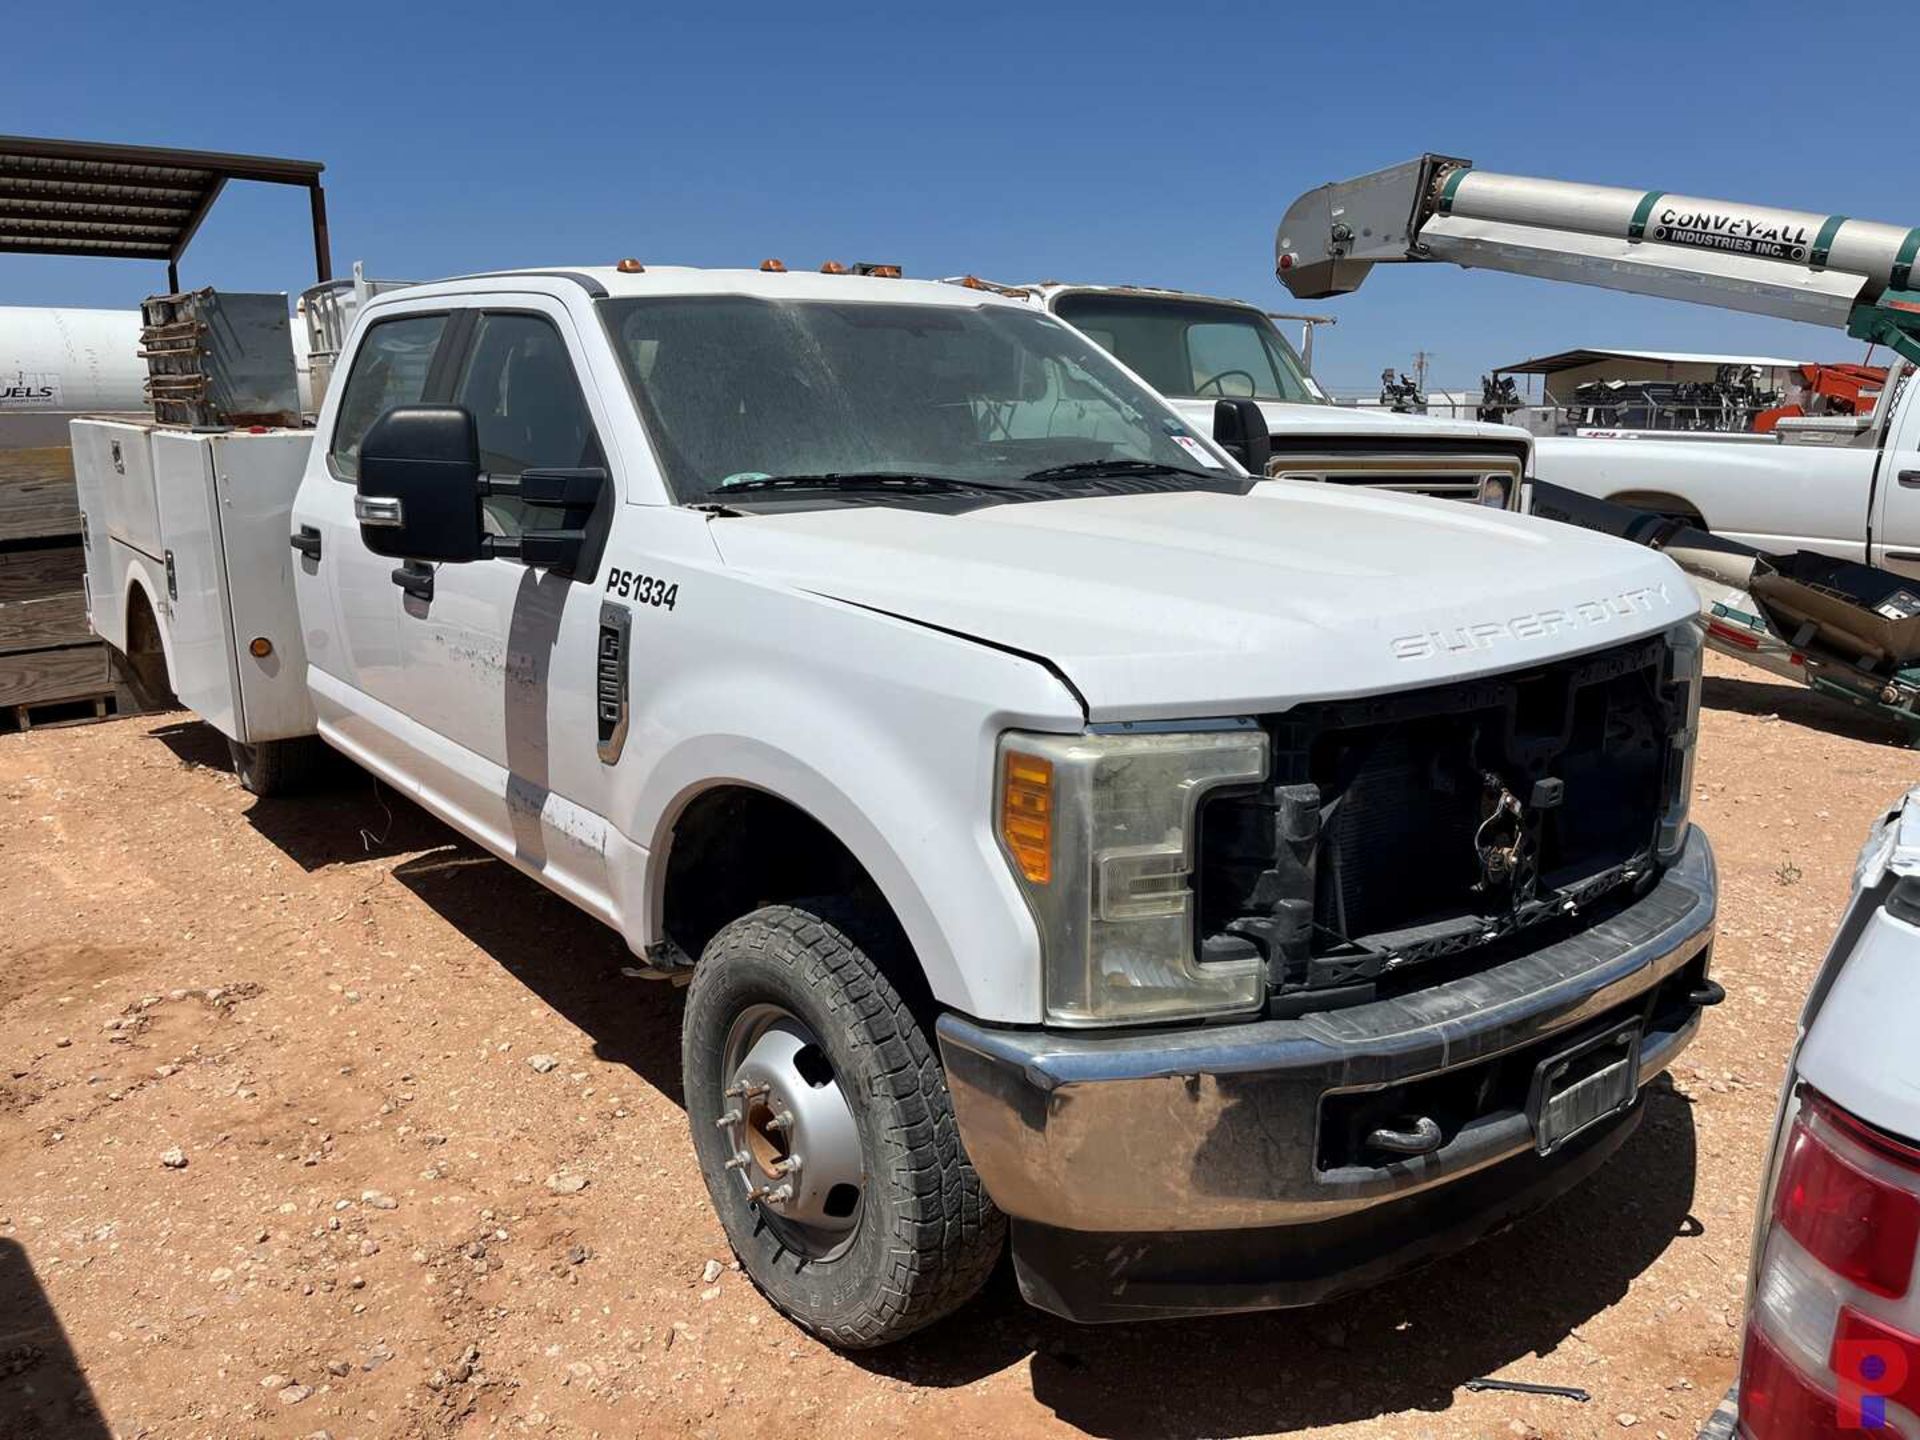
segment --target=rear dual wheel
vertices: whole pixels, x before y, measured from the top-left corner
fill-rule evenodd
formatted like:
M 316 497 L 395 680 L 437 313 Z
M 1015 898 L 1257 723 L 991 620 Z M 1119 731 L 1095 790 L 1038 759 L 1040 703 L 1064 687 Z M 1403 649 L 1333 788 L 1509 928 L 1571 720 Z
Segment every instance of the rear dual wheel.
M 861 909 L 834 899 L 764 907 L 726 926 L 706 948 L 690 985 L 683 1031 L 684 1079 L 695 1146 L 714 1207 L 747 1274 L 780 1310 L 834 1345 L 858 1349 L 890 1343 L 954 1311 L 979 1291 L 1000 1253 L 1005 1226 L 961 1148 L 942 1071 L 929 1039 L 886 971 L 906 958 L 903 946 Z
M 229 739 L 228 744 L 235 774 L 245 789 L 258 796 L 269 797 L 295 793 L 311 785 L 325 759 L 325 746 L 316 736 L 266 741 L 248 745 Z

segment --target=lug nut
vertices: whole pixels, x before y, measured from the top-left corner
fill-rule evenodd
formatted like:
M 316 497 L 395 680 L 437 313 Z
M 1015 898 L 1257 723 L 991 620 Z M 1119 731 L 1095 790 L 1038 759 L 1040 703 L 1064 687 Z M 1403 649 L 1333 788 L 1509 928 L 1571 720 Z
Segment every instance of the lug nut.
M 729 1109 L 716 1119 L 715 1126 L 723 1129 L 740 1123 L 742 1119 L 740 1111 L 736 1109 Z
M 772 1173 L 779 1176 L 785 1176 L 799 1171 L 801 1167 L 801 1158 L 796 1154 L 776 1163 L 772 1168 Z
M 725 1163 L 726 1170 L 731 1171 L 743 1170 L 752 1161 L 749 1153 L 745 1151 L 739 1151 Z
M 794 1123 L 795 1118 L 791 1110 L 783 1110 L 766 1121 L 766 1129 L 777 1132 L 786 1132 Z
M 724 1093 L 726 1098 L 751 1100 L 768 1092 L 769 1086 L 765 1083 L 752 1083 L 742 1081 L 727 1088 Z

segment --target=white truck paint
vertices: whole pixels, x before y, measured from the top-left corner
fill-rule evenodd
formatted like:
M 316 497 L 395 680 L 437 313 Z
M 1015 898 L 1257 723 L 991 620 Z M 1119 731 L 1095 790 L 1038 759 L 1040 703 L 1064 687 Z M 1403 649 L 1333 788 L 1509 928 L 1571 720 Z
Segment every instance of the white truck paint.
M 1710 849 L 1686 818 L 1699 681 L 1692 592 L 1660 554 L 1497 510 L 1252 476 L 1076 330 L 1005 296 L 895 278 L 626 266 L 466 277 L 367 297 L 310 430 L 210 437 L 92 422 L 76 423 L 96 628 L 127 645 L 135 589 L 152 609 L 175 682 L 237 746 L 247 782 L 268 789 L 293 741 L 256 726 L 246 667 L 261 640 L 329 743 L 516 867 L 613 926 L 655 974 L 688 979 L 686 1103 L 709 1192 L 747 1268 L 789 1314 L 843 1345 L 884 1343 L 961 1304 L 990 1268 L 1006 1213 L 1024 1290 L 1037 1304 L 1087 1320 L 1315 1302 L 1484 1235 L 1598 1166 L 1638 1121 L 1637 1092 L 1690 1041 L 1705 1003 L 1716 891 Z M 297 487 L 223 483 L 304 450 Z M 1333 1266 L 1329 1237 L 1378 1217 L 1377 1245 Z M 1483 1066 L 1484 1113 L 1440 1103 Z M 1130 1259 L 1091 1265 L 1125 1230 Z M 192 592 L 163 590 L 166 553 Z
M 1713 444 L 1657 432 L 1622 432 L 1539 439 L 1535 447 L 1537 478 L 1618 503 L 1688 517 L 1702 528 L 1769 552 L 1812 550 L 1920 578 L 1920 388 L 1912 384 L 1913 366 L 1896 360 L 1896 370 L 1870 417 L 1784 419 L 1771 437 L 1754 437 L 1745 444 Z
M 1268 421 L 1274 453 L 1267 472 L 1276 477 L 1341 483 L 1469 501 L 1499 509 L 1520 509 L 1523 481 L 1530 476 L 1531 435 L 1518 427 L 1441 417 L 1396 414 L 1335 405 L 1305 368 L 1266 311 L 1245 302 L 1156 287 L 1071 284 L 1049 281 L 1014 288 L 1086 334 L 1162 394 L 1199 432 L 1209 433 L 1218 398 L 1253 398 Z

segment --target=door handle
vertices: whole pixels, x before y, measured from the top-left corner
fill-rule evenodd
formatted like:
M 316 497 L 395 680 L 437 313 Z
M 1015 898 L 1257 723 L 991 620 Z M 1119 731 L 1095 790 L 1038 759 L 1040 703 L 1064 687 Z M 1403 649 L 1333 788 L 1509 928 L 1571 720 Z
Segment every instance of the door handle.
M 320 557 L 322 550 L 322 536 L 318 528 L 311 525 L 301 525 L 298 531 L 290 536 L 290 545 L 304 556 L 317 561 Z
M 1904 488 L 1920 488 L 1920 469 L 1898 471 L 1898 483 Z
M 427 602 L 432 600 L 434 593 L 435 570 L 423 564 L 410 561 L 390 571 L 390 579 L 409 596 Z

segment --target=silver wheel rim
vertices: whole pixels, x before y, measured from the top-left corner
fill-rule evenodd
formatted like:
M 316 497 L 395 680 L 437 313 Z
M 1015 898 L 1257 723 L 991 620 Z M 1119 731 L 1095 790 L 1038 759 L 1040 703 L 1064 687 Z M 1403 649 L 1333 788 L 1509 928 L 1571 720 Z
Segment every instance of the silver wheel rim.
M 819 1041 L 802 1021 L 779 1005 L 762 1003 L 747 1007 L 731 1024 L 721 1057 L 722 1112 L 715 1122 L 725 1137 L 729 1182 L 738 1186 L 750 1206 L 781 1235 L 784 1244 L 813 1258 L 830 1258 L 851 1242 L 861 1214 L 866 1178 L 860 1139 L 852 1107 Z

